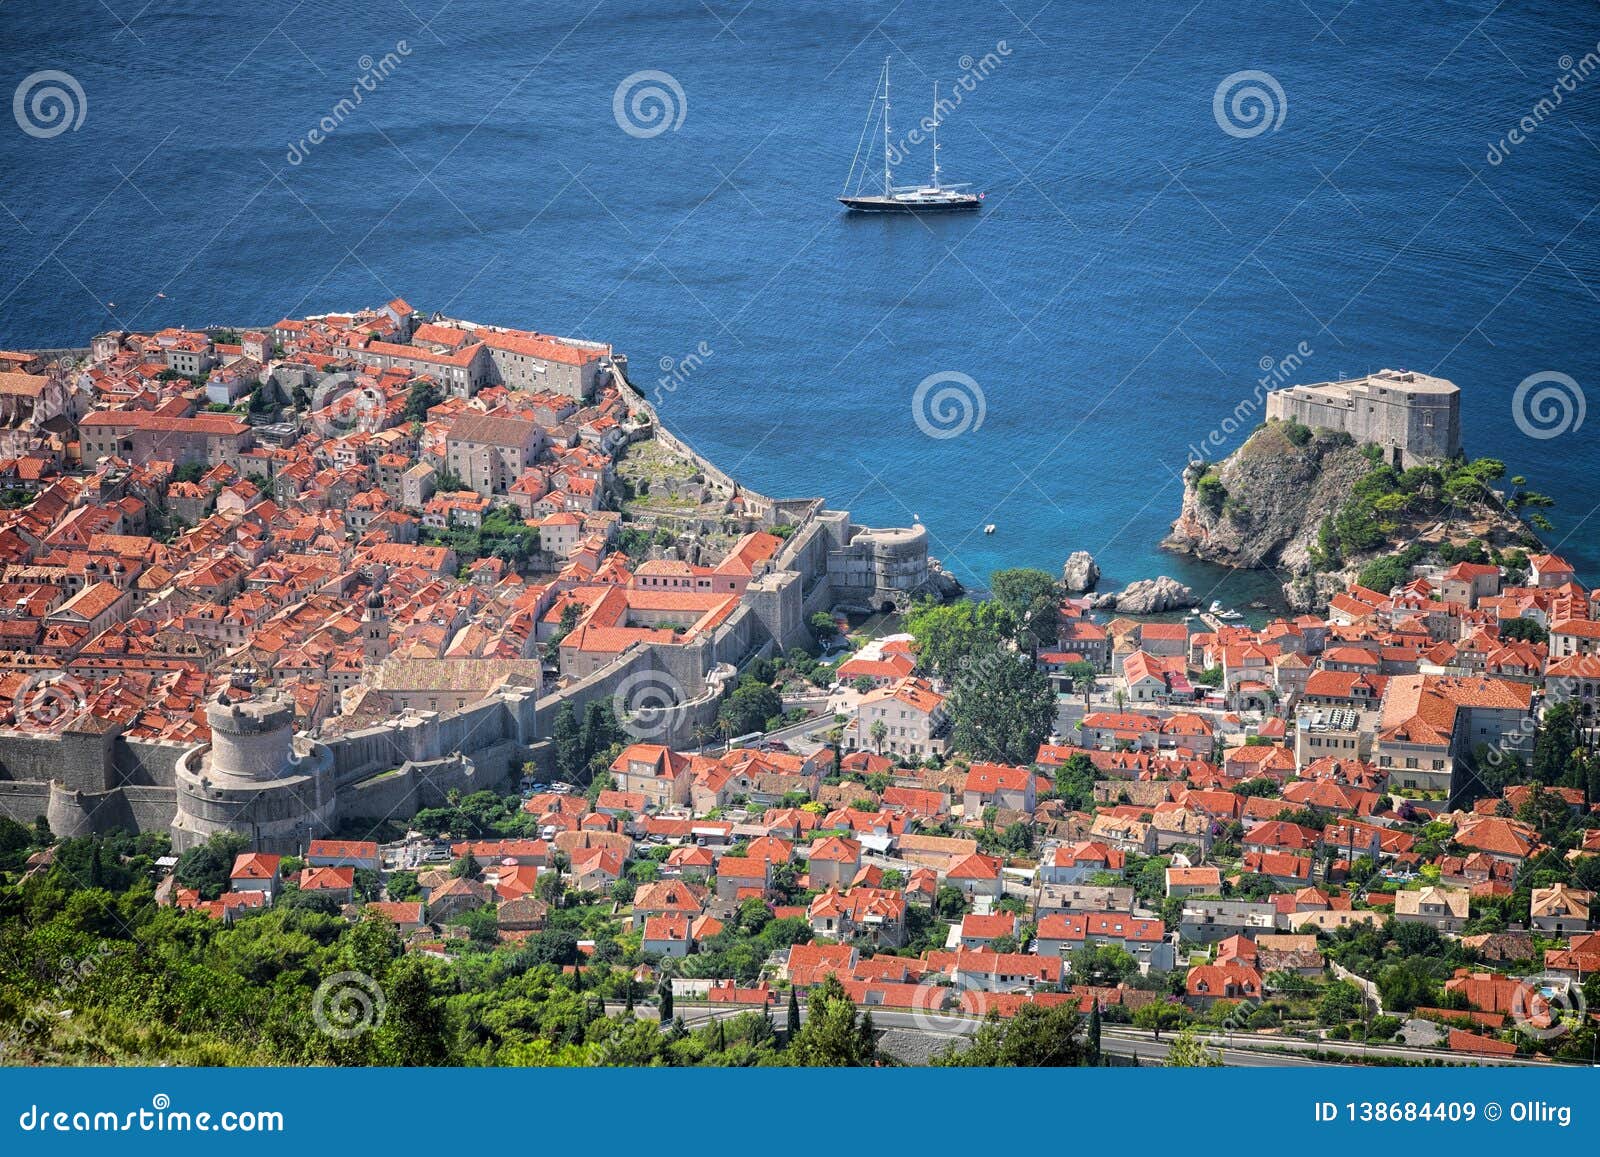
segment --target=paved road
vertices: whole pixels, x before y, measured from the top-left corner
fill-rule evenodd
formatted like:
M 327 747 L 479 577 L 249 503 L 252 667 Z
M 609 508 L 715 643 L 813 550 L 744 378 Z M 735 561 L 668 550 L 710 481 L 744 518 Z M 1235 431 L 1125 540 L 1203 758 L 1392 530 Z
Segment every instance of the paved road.
M 1485 1065 L 1548 1066 L 1551 1062 L 1522 1058 L 1474 1058 L 1444 1050 L 1338 1041 L 1310 1042 L 1295 1038 L 1267 1034 L 1237 1033 L 1225 1035 L 1220 1047 L 1213 1045 L 1227 1067 L 1325 1067 L 1335 1063 L 1285 1051 L 1314 1049 L 1346 1056 L 1357 1063 L 1364 1059 L 1379 1058 L 1418 1061 L 1430 1060 Z M 943 1039 L 972 1035 L 982 1023 L 980 1019 L 948 1014 L 918 1013 L 875 1007 L 870 1009 L 877 1028 L 915 1032 Z M 1136 1057 L 1145 1063 L 1157 1064 L 1165 1059 L 1175 1034 L 1170 1031 L 1158 1039 L 1150 1031 L 1119 1025 L 1102 1026 L 1102 1048 L 1115 1055 Z M 714 1019 L 735 1016 L 750 1009 L 684 1005 L 680 1002 L 678 1013 L 689 1025 L 705 1024 Z M 781 1023 L 787 1012 L 782 1004 L 773 1010 L 774 1023 Z M 642 1015 L 651 1015 L 653 1010 L 640 1009 Z M 807 1011 L 802 1005 L 801 1018 L 803 1022 Z

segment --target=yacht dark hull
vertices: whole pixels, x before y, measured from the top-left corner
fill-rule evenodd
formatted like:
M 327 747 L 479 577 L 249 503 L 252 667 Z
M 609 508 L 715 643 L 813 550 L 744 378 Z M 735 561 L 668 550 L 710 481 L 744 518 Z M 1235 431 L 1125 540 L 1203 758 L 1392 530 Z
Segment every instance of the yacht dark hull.
M 837 199 L 851 212 L 915 214 L 969 211 L 980 209 L 982 199 L 975 194 L 962 196 L 923 200 L 877 196 L 843 196 Z

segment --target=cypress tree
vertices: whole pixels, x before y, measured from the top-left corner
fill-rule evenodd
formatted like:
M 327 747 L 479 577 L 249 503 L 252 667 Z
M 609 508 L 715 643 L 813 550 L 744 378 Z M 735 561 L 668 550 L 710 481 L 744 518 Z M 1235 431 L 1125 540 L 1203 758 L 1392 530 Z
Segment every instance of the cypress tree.
M 800 1014 L 797 989 L 791 987 L 789 995 L 786 1028 L 787 1034 L 791 1039 L 800 1031 Z

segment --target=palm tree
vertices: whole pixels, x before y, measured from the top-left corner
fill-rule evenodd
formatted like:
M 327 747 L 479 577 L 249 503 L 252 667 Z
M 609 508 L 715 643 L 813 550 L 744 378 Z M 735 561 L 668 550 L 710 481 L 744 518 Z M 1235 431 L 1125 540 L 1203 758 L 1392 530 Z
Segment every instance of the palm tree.
M 877 754 L 882 755 L 883 745 L 888 733 L 887 724 L 881 719 L 873 722 L 869 729 L 869 735 L 875 746 Z
M 1084 702 L 1084 712 L 1087 716 L 1092 710 L 1092 693 L 1096 686 L 1097 679 L 1094 673 L 1085 672 L 1078 680 L 1078 689 L 1082 691 Z
M 697 754 L 703 754 L 705 745 L 714 732 L 702 722 L 692 727 L 692 737 L 697 745 Z

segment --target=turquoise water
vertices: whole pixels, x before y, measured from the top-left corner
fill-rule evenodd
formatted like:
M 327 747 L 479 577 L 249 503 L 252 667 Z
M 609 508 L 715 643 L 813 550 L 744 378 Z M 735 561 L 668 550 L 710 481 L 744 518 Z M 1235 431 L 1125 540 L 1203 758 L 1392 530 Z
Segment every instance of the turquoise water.
M 0 119 L 0 347 L 59 344 L 105 328 L 264 321 L 405 297 L 419 307 L 615 342 L 676 430 L 757 489 L 776 495 L 821 494 L 871 523 L 926 522 L 947 565 L 970 584 L 1002 565 L 1058 566 L 1072 549 L 1093 550 L 1112 584 L 1166 571 L 1213 591 L 1221 575 L 1158 552 L 1191 446 L 1219 454 L 1245 436 L 1224 420 L 1290 354 L 1301 363 L 1288 380 L 1319 380 L 1394 365 L 1445 374 L 1463 386 L 1465 441 L 1559 498 L 1552 541 L 1593 579 L 1600 578 L 1595 441 L 1600 415 L 1556 438 L 1530 439 L 1512 419 L 1513 390 L 1532 373 L 1559 370 L 1593 393 L 1600 371 L 1593 331 L 1600 309 L 1600 75 L 1579 83 L 1494 165 L 1488 153 L 1600 39 L 1597 9 L 1565 3 L 1271 4 L 753 4 L 603 0 L 598 4 L 253 5 L 221 18 L 199 3 L 9 2 L 0 31 L 0 79 L 6 92 L 44 68 L 70 73 L 87 102 L 81 126 L 41 140 Z M 970 84 L 940 129 L 946 175 L 986 191 L 982 215 L 916 220 L 844 217 L 836 204 L 885 55 L 894 57 L 895 125 L 911 129 L 938 81 Z M 967 375 L 982 393 L 982 421 L 955 438 L 928 437 L 912 417 L 918 383 L 951 372 Z M 1270 74 L 1282 120 L 1253 137 L 1223 132 L 1212 107 L 1220 81 L 1246 69 Z M 646 70 L 670 75 L 671 122 L 653 137 L 623 132 L 613 102 L 623 79 Z M 1243 603 L 1276 581 L 1253 575 L 1218 593 Z M 927 144 L 911 145 L 900 173 L 916 180 L 929 165 Z M 367 74 L 359 107 L 336 109 Z

